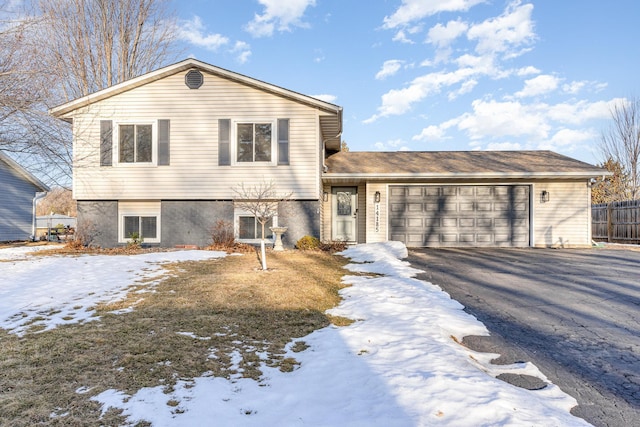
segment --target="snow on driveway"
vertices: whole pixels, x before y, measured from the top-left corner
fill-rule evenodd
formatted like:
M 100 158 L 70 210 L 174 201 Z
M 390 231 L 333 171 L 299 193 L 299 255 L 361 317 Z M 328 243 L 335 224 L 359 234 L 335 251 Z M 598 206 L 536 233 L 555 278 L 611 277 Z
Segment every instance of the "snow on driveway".
M 487 334 L 487 329 L 437 286 L 413 278 L 417 272 L 402 260 L 408 253 L 401 243 L 389 242 L 354 246 L 343 253 L 354 262 L 347 267 L 354 272 L 374 272 L 380 276 L 345 276 L 343 280 L 352 286 L 342 289 L 343 302 L 328 313 L 356 319 L 349 327 L 326 327 L 302 338 L 309 346 L 304 352 L 287 354 L 302 363 L 294 372 L 286 373 L 264 366 L 262 381 L 239 378 L 226 379 L 207 376 L 180 381 L 170 394 L 162 387 L 144 388 L 130 396 L 118 390 L 107 390 L 91 398 L 103 404 L 104 411 L 111 407 L 121 408 L 131 425 L 144 419 L 156 426 L 190 426 L 214 424 L 224 426 L 428 426 L 439 425 L 462 426 L 525 426 L 536 425 L 559 426 L 583 426 L 588 424 L 568 412 L 577 402 L 551 383 L 542 390 L 527 391 L 493 378 L 503 372 L 534 375 L 547 379 L 530 363 L 495 367 L 488 362 L 497 355 L 473 352 L 456 343 L 465 335 Z M 0 275 L 10 279 L 0 286 L 0 326 L 22 333 L 21 323 L 13 318 L 16 314 L 47 310 L 73 312 L 76 319 L 82 318 L 74 306 L 89 307 L 99 301 L 122 297 L 133 281 L 157 277 L 161 272 L 161 263 L 184 257 L 217 256 L 211 252 L 189 251 L 121 257 L 37 257 L 0 264 Z M 53 286 L 54 280 L 45 271 L 54 267 L 64 271 L 77 271 L 63 286 Z M 51 316 L 42 323 L 47 327 L 55 327 L 58 318 Z

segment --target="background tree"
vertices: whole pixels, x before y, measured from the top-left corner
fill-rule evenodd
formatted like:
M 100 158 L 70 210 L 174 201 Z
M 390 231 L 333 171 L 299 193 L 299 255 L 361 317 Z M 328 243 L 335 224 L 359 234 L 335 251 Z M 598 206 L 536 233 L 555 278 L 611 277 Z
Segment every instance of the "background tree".
M 611 110 L 611 116 L 612 122 L 609 128 L 602 133 L 600 148 L 605 158 L 619 164 L 622 170 L 621 191 L 620 200 L 633 200 L 640 199 L 640 98 L 633 98 L 617 103 Z
M 49 108 L 145 73 L 161 66 L 174 59 L 173 48 L 175 41 L 175 15 L 167 8 L 169 0 L 34 0 L 26 2 L 32 9 L 16 10 L 13 1 L 0 0 L 0 84 L 4 91 L 0 98 L 0 148 L 11 153 L 19 161 L 47 183 L 69 185 L 72 161 L 71 131 L 69 125 L 48 115 Z
M 242 183 L 233 190 L 237 197 L 234 202 L 236 207 L 251 214 L 261 226 L 261 263 L 263 271 L 267 269 L 265 242 L 265 226 L 278 214 L 278 208 L 280 203 L 290 199 L 292 193 L 278 193 L 274 181 L 264 182 L 250 186 Z
M 628 178 L 624 172 L 622 166 L 617 162 L 610 158 L 608 160 L 599 166 L 614 174 L 614 175 L 597 178 L 595 183 L 592 186 L 591 196 L 592 200 L 592 204 L 610 203 L 612 202 L 626 200 L 625 189 L 625 182 Z
M 36 214 L 40 216 L 52 214 L 59 214 L 72 216 L 76 216 L 76 204 L 72 197 L 72 194 L 70 190 L 60 187 L 55 187 L 42 199 L 37 203 Z

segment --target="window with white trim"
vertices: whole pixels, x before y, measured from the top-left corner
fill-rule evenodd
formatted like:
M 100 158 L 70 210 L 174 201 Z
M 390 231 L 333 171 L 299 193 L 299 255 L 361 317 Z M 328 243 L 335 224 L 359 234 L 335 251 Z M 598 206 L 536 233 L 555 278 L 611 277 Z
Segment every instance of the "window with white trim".
M 149 240 L 158 238 L 157 231 L 157 216 L 129 216 L 125 215 L 123 218 L 124 224 L 124 237 L 127 239 L 134 239 L 135 236 L 139 239 Z
M 235 234 L 236 240 L 246 243 L 259 243 L 262 236 L 262 226 L 259 220 L 253 215 L 251 213 L 240 210 L 236 210 L 234 214 L 235 220 Z M 273 234 L 270 228 L 276 226 L 277 226 L 277 217 L 274 217 L 265 224 L 265 240 L 273 240 Z
M 236 164 L 275 164 L 277 143 L 275 142 L 274 123 L 270 121 L 266 121 L 246 122 L 240 121 L 235 123 L 235 137 L 234 148 L 235 154 L 234 159 Z
M 160 213 L 161 209 L 160 202 L 119 202 L 118 207 L 119 214 L 118 229 L 118 241 L 121 243 L 127 243 L 137 238 L 146 243 L 160 243 Z

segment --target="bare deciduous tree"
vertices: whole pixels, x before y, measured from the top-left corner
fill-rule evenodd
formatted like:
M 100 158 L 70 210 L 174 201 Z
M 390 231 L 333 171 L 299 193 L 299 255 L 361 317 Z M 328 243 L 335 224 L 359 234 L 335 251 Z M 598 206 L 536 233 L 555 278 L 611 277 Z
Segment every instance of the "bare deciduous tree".
M 58 77 L 63 102 L 86 95 L 153 70 L 164 64 L 172 55 L 175 38 L 175 24 L 173 15 L 167 8 L 168 0 L 38 0 L 37 5 L 42 18 L 39 27 L 39 36 L 43 43 L 43 54 L 48 69 Z
M 168 0 L 34 0 L 26 3 L 34 6 L 32 10 L 16 10 L 15 2 L 0 0 L 0 122 L 0 149 L 10 152 L 28 168 L 45 181 L 65 185 L 70 183 L 72 160 L 72 139 L 69 125 L 48 115 L 49 108 L 148 72 L 173 59 L 175 25 L 173 13 L 167 9 Z
M 263 270 L 267 270 L 265 243 L 265 228 L 267 223 L 277 215 L 280 202 L 288 201 L 291 197 L 292 193 L 278 193 L 274 180 L 253 185 L 247 185 L 242 183 L 233 190 L 237 197 L 234 203 L 236 207 L 249 213 L 261 224 L 261 261 Z
M 55 187 L 41 200 L 37 203 L 37 215 L 61 214 L 63 215 L 76 216 L 76 204 L 72 197 L 71 191 L 61 187 Z
M 640 98 L 633 98 L 616 104 L 611 110 L 612 123 L 608 129 L 602 133 L 600 148 L 605 159 L 618 163 L 622 167 L 622 171 L 625 178 L 622 184 L 622 200 L 627 199 L 633 200 L 640 199 Z

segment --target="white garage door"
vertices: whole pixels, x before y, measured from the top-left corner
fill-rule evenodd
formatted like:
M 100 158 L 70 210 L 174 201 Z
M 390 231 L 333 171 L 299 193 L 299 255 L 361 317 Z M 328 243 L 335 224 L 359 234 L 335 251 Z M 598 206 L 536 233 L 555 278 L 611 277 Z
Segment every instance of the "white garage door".
M 529 246 L 529 186 L 522 185 L 445 186 L 423 185 L 389 186 L 389 240 L 403 241 L 408 247 L 474 247 L 489 246 L 524 247 Z

